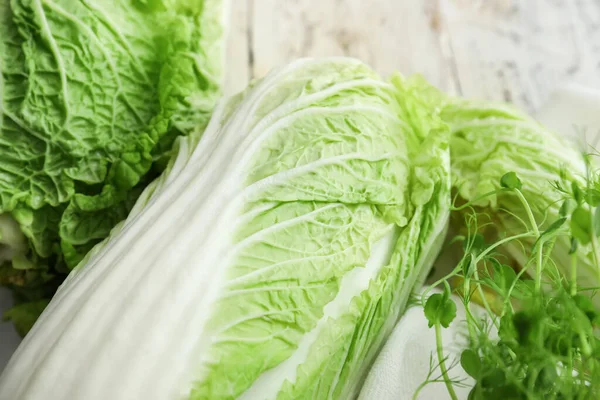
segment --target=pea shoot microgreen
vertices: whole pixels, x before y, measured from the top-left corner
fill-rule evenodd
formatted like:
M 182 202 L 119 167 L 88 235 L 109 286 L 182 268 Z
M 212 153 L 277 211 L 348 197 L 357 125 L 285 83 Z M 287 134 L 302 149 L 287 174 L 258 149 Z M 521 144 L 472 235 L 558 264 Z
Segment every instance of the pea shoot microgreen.
M 464 214 L 468 233 L 456 238 L 463 243 L 463 256 L 452 272 L 433 285 L 442 285 L 443 292 L 428 296 L 427 290 L 422 297 L 425 316 L 436 334 L 436 352 L 439 364 L 433 366 L 441 371 L 440 380 L 444 382 L 452 399 L 458 399 L 454 387 L 463 383 L 449 377 L 452 366 L 444 352 L 441 330 L 448 327 L 456 317 L 456 306 L 450 295 L 458 294 L 465 308 L 468 344 L 461 354 L 459 362 L 463 369 L 474 381 L 468 400 L 545 399 L 600 399 L 600 340 L 598 334 L 600 311 L 593 287 L 584 287 L 577 284 L 578 246 L 592 246 L 595 271 L 600 274 L 600 244 L 600 184 L 592 177 L 588 177 L 586 186 L 555 181 L 552 188 L 562 193 L 563 200 L 556 219 L 542 221 L 521 191 L 525 184 L 514 171 L 502 176 L 499 189 L 485 195 L 506 195 L 515 196 L 521 209 L 516 217 L 523 227 L 522 232 L 500 235 L 490 241 L 478 224 L 480 217 L 471 203 L 455 207 L 455 211 L 473 210 Z M 557 240 L 570 240 L 570 270 L 568 274 L 559 272 L 552 251 Z M 521 268 L 516 270 L 502 249 L 508 245 L 520 250 Z M 473 312 L 475 302 L 485 310 L 484 318 Z

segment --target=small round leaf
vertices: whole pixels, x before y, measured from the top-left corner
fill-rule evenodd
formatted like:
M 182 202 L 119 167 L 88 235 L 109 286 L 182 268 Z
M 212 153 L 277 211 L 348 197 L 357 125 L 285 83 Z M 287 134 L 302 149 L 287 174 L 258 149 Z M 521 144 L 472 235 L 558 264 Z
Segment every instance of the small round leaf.
M 522 183 L 515 172 L 508 172 L 502 176 L 500 183 L 503 188 L 512 189 L 521 189 L 522 187 Z

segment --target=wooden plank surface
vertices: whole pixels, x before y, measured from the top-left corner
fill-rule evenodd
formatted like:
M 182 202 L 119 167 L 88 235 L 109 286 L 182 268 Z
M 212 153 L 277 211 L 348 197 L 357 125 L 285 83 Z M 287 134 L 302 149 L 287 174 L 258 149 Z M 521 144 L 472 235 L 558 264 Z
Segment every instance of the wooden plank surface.
M 250 14 L 248 11 L 249 2 L 245 0 L 230 0 L 231 6 L 229 12 L 228 40 L 226 50 L 225 59 L 226 71 L 223 92 L 229 95 L 236 93 L 244 89 L 250 79 L 249 42 L 249 23 Z
M 448 25 L 448 32 L 461 90 L 465 96 L 510 101 L 529 111 L 534 111 L 544 102 L 552 89 L 563 82 L 575 82 L 600 87 L 600 2 L 596 0 L 529 0 L 525 1 L 505 0 L 479 1 L 471 0 L 444 1 L 442 12 Z
M 511 101 L 528 111 L 535 111 L 559 83 L 576 82 L 600 88 L 600 1 L 593 0 L 234 0 L 232 26 L 229 49 L 227 92 L 232 93 L 243 89 L 249 79 L 264 76 L 269 70 L 299 57 L 352 56 L 364 60 L 385 77 L 397 69 L 404 74 L 421 73 L 431 82 L 443 90 L 471 97 Z

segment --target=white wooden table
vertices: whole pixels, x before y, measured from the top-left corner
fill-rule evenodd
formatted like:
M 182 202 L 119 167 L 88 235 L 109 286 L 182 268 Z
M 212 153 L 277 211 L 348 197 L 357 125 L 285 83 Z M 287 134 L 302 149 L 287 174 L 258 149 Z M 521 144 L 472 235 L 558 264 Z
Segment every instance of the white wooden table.
M 228 57 L 227 94 L 242 90 L 250 79 L 264 76 L 270 69 L 300 57 L 338 56 L 343 55 L 360 58 L 386 77 L 395 69 L 404 74 L 421 73 L 431 82 L 443 90 L 468 97 L 510 101 L 529 112 L 537 110 L 557 84 L 575 82 L 600 88 L 600 0 L 233 0 Z
M 600 88 L 600 0 L 231 0 L 232 6 L 227 58 L 226 94 L 232 94 L 243 89 L 250 79 L 262 77 L 272 68 L 302 57 L 338 56 L 343 55 L 360 58 L 385 76 L 397 69 L 404 74 L 421 73 L 431 82 L 443 90 L 468 97 L 510 101 L 530 112 L 536 111 L 557 84 L 572 82 Z M 10 325 L 0 322 L 0 371 L 19 339 Z M 9 299 L 7 291 L 0 291 L 0 313 L 8 306 Z

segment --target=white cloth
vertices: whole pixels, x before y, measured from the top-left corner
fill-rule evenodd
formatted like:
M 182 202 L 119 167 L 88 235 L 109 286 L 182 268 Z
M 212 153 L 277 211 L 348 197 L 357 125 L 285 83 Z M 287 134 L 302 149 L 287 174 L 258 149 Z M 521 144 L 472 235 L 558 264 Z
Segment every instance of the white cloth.
M 398 323 L 376 360 L 364 384 L 358 400 L 410 400 L 418 386 L 425 381 L 429 368 L 430 354 L 433 358 L 434 365 L 437 365 L 435 333 L 432 328 L 428 328 L 422 307 L 413 307 L 408 310 Z M 548 101 L 537 114 L 537 119 L 548 128 L 568 137 L 584 138 L 586 142 L 593 145 L 600 134 L 600 91 L 576 85 L 566 85 L 553 92 Z M 449 328 L 442 330 L 442 341 L 451 362 L 459 359 L 461 351 L 461 334 L 464 330 L 465 313 L 462 304 L 457 302 L 457 317 Z M 450 398 L 443 382 L 426 385 L 420 392 L 418 400 L 444 400 Z M 469 379 L 459 363 L 450 372 L 450 378 L 464 378 Z M 466 399 L 470 389 L 455 387 L 459 399 Z M 433 374 L 439 376 L 439 370 Z M 600 140 L 595 144 L 600 145 Z
M 430 368 L 430 361 L 432 366 L 437 366 L 435 330 L 429 327 L 422 306 L 415 306 L 408 309 L 396 326 L 392 334 L 382 349 L 369 373 L 359 396 L 359 400 L 411 400 L 416 390 L 427 378 Z M 464 383 L 472 385 L 473 381 L 464 371 L 460 365 L 460 354 L 466 343 L 464 335 L 466 328 L 465 322 L 466 318 L 465 310 L 460 299 L 455 296 L 451 296 L 457 306 L 457 316 L 449 327 L 442 330 L 442 340 L 447 367 L 455 363 L 449 372 L 449 378 L 465 379 Z M 418 400 L 443 400 L 450 399 L 445 384 L 440 382 L 426 384 L 419 393 Z M 458 397 L 466 399 L 470 389 L 455 387 Z M 439 378 L 441 372 L 437 368 L 429 379 Z M 438 292 L 432 289 L 431 294 Z

